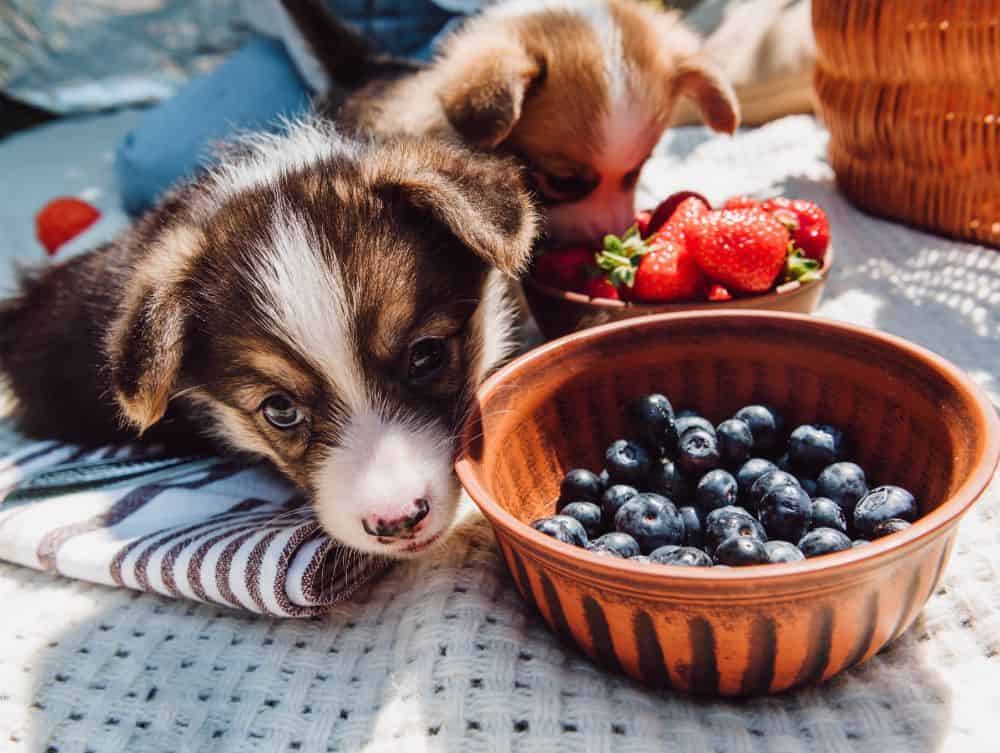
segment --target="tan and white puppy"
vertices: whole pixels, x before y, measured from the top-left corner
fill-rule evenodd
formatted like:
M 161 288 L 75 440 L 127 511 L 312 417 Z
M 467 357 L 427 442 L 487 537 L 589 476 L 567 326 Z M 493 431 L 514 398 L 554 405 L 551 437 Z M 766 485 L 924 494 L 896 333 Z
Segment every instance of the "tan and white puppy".
M 428 140 L 375 144 L 347 141 L 327 126 L 308 121 L 293 126 L 288 136 L 255 138 L 207 175 L 179 189 L 116 241 L 25 278 L 18 296 L 0 303 L 0 373 L 15 398 L 21 429 L 36 436 L 97 443 L 134 439 L 136 432 L 187 447 L 196 436 L 267 459 L 309 494 L 321 523 L 331 535 L 358 550 L 405 558 L 428 548 L 450 527 L 461 491 L 452 468 L 455 435 L 477 385 L 506 354 L 509 321 L 497 277 L 519 273 L 528 262 L 537 222 L 518 166 L 510 159 L 471 155 L 465 148 Z
M 701 52 L 701 40 L 675 16 L 634 0 L 509 0 L 492 5 L 468 20 L 446 40 L 436 59 L 421 71 L 372 55 L 351 30 L 323 13 L 318 0 L 282 0 L 331 79 L 348 89 L 320 104 L 321 110 L 351 129 L 371 134 L 422 134 L 456 136 L 471 144 L 515 155 L 525 164 L 547 216 L 547 233 L 555 243 L 590 242 L 626 228 L 632 221 L 639 172 L 668 125 L 679 97 L 690 97 L 712 129 L 730 133 L 738 126 L 738 106 L 731 87 Z

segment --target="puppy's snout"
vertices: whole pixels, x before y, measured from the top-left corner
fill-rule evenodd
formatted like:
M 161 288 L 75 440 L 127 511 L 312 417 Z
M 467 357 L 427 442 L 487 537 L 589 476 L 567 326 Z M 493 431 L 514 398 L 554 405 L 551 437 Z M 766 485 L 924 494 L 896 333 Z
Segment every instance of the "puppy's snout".
M 399 516 L 388 519 L 375 515 L 370 515 L 362 519 L 362 525 L 366 533 L 377 538 L 386 539 L 405 537 L 413 533 L 416 528 L 427 516 L 430 510 L 430 502 L 424 498 L 415 499 L 410 509 Z

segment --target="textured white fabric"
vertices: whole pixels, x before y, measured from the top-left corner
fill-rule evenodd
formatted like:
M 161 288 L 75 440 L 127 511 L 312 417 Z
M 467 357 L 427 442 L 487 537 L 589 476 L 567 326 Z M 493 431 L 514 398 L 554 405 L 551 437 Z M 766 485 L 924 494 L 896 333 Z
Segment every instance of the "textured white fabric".
M 210 458 L 114 486 L 60 492 L 41 499 L 20 503 L 3 498 L 22 481 L 77 465 L 146 458 L 127 447 L 84 449 L 48 441 L 28 444 L 0 461 L 0 560 L 93 582 L 221 605 L 279 617 L 307 617 L 325 613 L 331 604 L 349 596 L 351 589 L 386 568 L 383 561 L 362 556 L 333 542 L 322 530 L 305 498 L 284 478 L 264 467 Z
M 757 753 L 998 753 L 1000 744 L 994 728 L 1000 703 L 1000 484 L 996 483 L 964 521 L 951 564 L 919 621 L 892 649 L 823 687 L 749 702 L 707 702 L 647 691 L 626 680 L 603 674 L 552 638 L 539 619 L 524 610 L 494 549 L 490 532 L 474 512 L 444 548 L 427 559 L 400 566 L 323 619 L 278 621 L 64 579 L 0 563 L 0 749 L 6 753 L 141 753 L 316 752 L 415 753 L 432 752 Z M 783 191 L 819 199 L 831 214 L 839 257 L 823 313 L 883 327 L 928 345 L 970 370 L 997 395 L 1000 254 L 917 233 L 860 215 L 834 194 L 822 159 L 825 137 L 810 119 L 791 119 L 728 141 L 691 129 L 672 135 L 644 181 L 661 183 L 658 194 L 674 186 L 700 188 L 714 198 L 745 191 Z

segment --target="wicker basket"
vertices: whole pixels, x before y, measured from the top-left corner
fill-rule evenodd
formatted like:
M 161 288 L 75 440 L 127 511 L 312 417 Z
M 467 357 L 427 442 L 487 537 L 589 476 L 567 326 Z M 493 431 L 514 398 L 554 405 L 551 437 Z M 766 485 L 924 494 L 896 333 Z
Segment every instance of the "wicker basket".
M 954 236 L 1000 247 L 1000 0 L 813 0 L 813 23 L 818 49 L 815 84 L 822 115 L 830 131 L 830 156 L 841 190 L 854 202 L 869 211 Z

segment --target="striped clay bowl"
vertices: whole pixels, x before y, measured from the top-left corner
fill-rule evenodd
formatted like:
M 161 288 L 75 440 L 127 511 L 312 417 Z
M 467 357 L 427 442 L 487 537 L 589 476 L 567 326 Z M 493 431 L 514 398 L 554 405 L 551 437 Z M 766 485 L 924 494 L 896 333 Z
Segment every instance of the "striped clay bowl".
M 546 338 L 556 338 L 587 328 L 622 320 L 655 314 L 707 311 L 730 311 L 736 309 L 779 311 L 808 314 L 813 312 L 820 302 L 823 289 L 834 259 L 834 251 L 832 246 L 827 253 L 818 279 L 803 283 L 796 281 L 785 284 L 767 293 L 736 298 L 726 302 L 653 303 L 637 303 L 591 298 L 584 294 L 553 288 L 527 275 L 522 281 L 525 297 L 532 314 Z
M 1000 421 L 985 395 L 958 369 L 932 353 L 890 335 L 802 315 L 742 311 L 652 316 L 586 330 L 530 352 L 489 379 L 478 393 L 477 408 L 464 428 L 457 470 L 462 483 L 494 527 L 500 549 L 519 592 L 562 640 L 575 644 L 597 663 L 652 685 L 706 695 L 758 695 L 821 682 L 869 658 L 907 629 L 935 588 L 948 561 L 960 518 L 984 491 L 1000 457 Z M 847 428 L 857 459 L 876 481 L 896 482 L 914 491 L 922 503 L 922 516 L 910 529 L 856 549 L 798 563 L 726 569 L 665 567 L 603 557 L 559 543 L 529 528 L 530 521 L 552 513 L 560 478 L 570 467 L 600 468 L 604 446 L 622 432 L 622 408 L 631 398 L 654 389 L 669 394 L 675 405 L 696 407 L 716 421 L 751 401 L 768 401 L 782 408 L 791 423 L 824 420 Z

